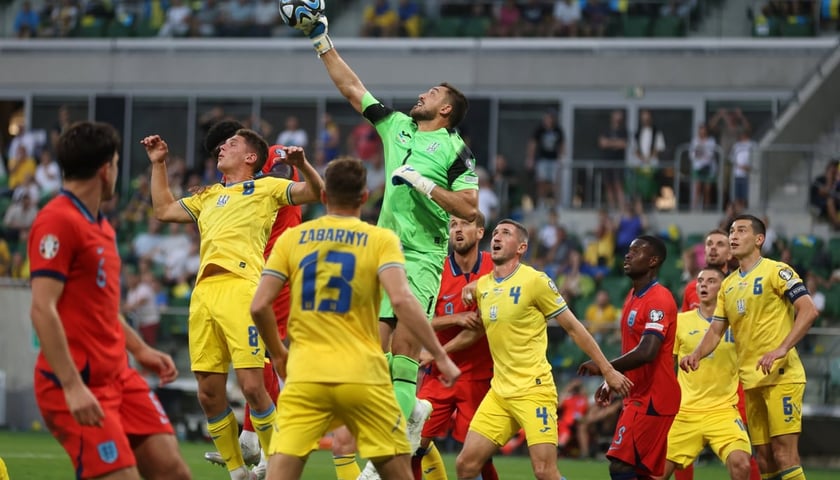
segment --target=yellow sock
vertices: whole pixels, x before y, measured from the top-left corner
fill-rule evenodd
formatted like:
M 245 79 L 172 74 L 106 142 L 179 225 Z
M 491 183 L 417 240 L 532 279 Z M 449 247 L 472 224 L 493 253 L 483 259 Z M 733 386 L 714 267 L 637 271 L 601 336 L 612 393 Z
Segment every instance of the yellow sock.
M 5 464 L 2 459 L 1 457 L 0 460 L 0 480 L 9 480 L 8 472 Z
M 448 480 L 445 466 L 440 453 L 435 444 L 431 443 L 427 449 L 427 453 L 422 457 L 422 465 L 424 477 L 425 480 Z
M 268 456 L 268 451 L 270 444 L 271 436 L 274 430 L 274 423 L 276 410 L 274 405 L 272 404 L 268 410 L 261 412 L 255 412 L 252 408 L 250 411 L 250 417 L 254 430 L 258 437 L 262 449 L 267 459 Z
M 806 480 L 806 475 L 805 477 L 804 471 L 801 466 L 797 465 L 798 466 L 791 467 L 782 471 L 779 476 L 780 480 Z
M 208 430 L 217 450 L 224 460 L 229 471 L 233 471 L 243 466 L 244 462 L 239 444 L 239 427 L 233 412 L 229 406 L 224 413 L 212 418 L 208 418 Z
M 354 480 L 359 476 L 361 472 L 356 460 L 356 454 L 350 454 L 348 455 L 342 455 L 333 457 L 337 480 Z
M 780 472 L 776 471 L 778 472 L 766 473 L 761 473 L 760 477 L 761 476 L 762 480 L 780 480 Z

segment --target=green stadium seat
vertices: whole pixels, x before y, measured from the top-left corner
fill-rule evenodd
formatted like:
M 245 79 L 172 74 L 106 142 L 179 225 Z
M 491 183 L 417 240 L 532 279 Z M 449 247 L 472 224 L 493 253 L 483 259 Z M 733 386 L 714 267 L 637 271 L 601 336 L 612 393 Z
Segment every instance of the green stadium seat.
M 840 268 L 840 237 L 834 237 L 829 240 L 827 246 L 827 253 L 830 260 L 830 264 L 832 269 Z
M 646 16 L 625 16 L 622 20 L 622 26 L 623 36 L 628 37 L 646 37 L 650 35 L 652 22 L 650 18 Z
M 828 290 L 824 292 L 826 300 L 825 308 L 822 315 L 835 322 L 840 320 L 840 284 L 833 284 Z
M 607 291 L 610 299 L 610 303 L 620 309 L 623 306 L 624 300 L 631 287 L 631 282 L 629 278 L 623 275 L 608 275 L 601 280 L 600 288 Z
M 684 37 L 686 34 L 686 26 L 685 22 L 682 18 L 674 16 L 659 17 L 653 24 L 652 35 L 656 37 Z
M 459 17 L 441 16 L 430 29 L 430 36 L 441 37 L 459 37 L 463 35 L 463 20 Z
M 141 21 L 137 23 L 136 30 L 136 37 L 152 37 L 157 36 L 158 28 L 153 26 L 147 21 Z
M 691 233 L 693 234 L 688 234 L 685 238 L 683 246 L 685 248 L 692 248 L 698 244 L 704 243 L 706 234 L 704 233 Z M 673 252 L 669 251 L 669 255 Z
M 792 262 L 797 265 L 800 265 L 806 268 L 810 268 L 821 253 L 824 241 L 821 238 L 810 235 L 798 235 L 793 237 L 790 245 Z
M 481 38 L 487 36 L 492 20 L 485 17 L 480 17 L 476 18 L 469 18 L 464 22 L 461 34 L 466 37 Z
M 115 20 L 108 23 L 106 30 L 107 37 L 114 38 L 121 38 L 132 37 L 136 34 L 132 25 L 126 25 L 123 23 Z
M 807 37 L 814 36 L 815 32 L 813 23 L 809 21 L 802 23 L 798 22 L 794 23 L 782 21 L 779 26 L 780 35 L 786 37 Z
M 88 38 L 100 38 L 105 36 L 106 23 L 102 19 L 89 17 L 85 16 L 80 22 L 75 32 L 75 37 Z

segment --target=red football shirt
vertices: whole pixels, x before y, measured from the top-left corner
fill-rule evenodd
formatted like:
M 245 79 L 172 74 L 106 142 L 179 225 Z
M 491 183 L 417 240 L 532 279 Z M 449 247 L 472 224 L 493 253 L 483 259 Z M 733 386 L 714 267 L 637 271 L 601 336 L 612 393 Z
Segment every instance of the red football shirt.
M 698 279 L 694 278 L 685 286 L 682 305 L 680 310 L 681 312 L 690 311 L 696 309 L 700 304 L 698 295 L 696 287 Z
M 454 254 L 450 254 L 445 261 L 438 298 L 436 303 L 435 316 L 449 315 L 477 309 L 476 305 L 467 308 L 461 300 L 461 292 L 466 285 L 493 270 L 493 264 L 489 252 L 480 252 L 477 261 L 471 272 L 462 272 L 454 259 Z M 493 363 L 486 337 L 485 335 L 471 346 L 463 350 L 449 354 L 453 361 L 460 368 L 462 373 L 460 379 L 470 381 L 491 379 L 493 375 Z M 442 346 L 457 335 L 463 328 L 454 326 L 435 332 Z M 440 372 L 433 362 L 431 373 L 435 377 L 439 376 Z
M 264 251 L 264 257 L 267 259 L 277 239 L 287 229 L 299 225 L 302 221 L 302 211 L 300 206 L 296 205 L 287 205 L 279 208 Z M 284 175 L 275 175 L 272 169 L 274 166 L 267 163 L 263 171 L 268 176 L 277 176 L 288 179 L 295 182 L 299 181 L 299 175 L 298 170 L 292 167 L 287 167 L 291 169 L 291 173 Z M 279 163 L 276 165 L 285 165 Z
M 643 335 L 655 335 L 662 339 L 662 344 L 656 357 L 653 361 L 638 368 L 623 373 L 634 383 L 629 396 L 625 400 L 625 406 L 630 402 L 640 402 L 648 414 L 675 415 L 679 409 L 681 395 L 674 368 L 673 354 L 677 311 L 676 304 L 672 295 L 668 289 L 655 281 L 651 284 L 638 292 L 631 290 L 625 301 L 621 320 L 622 338 L 622 354 L 629 352 L 640 343 Z
M 63 191 L 46 205 L 38 214 L 31 228 L 28 244 L 31 278 L 48 277 L 64 282 L 64 289 L 58 301 L 57 308 L 74 363 L 86 384 L 96 386 L 110 383 L 119 377 L 123 369 L 128 368 L 125 335 L 119 319 L 120 297 L 120 259 L 116 245 L 116 235 L 110 223 L 105 218 L 95 218 L 71 192 Z M 51 376 L 52 370 L 43 354 L 39 353 L 36 363 L 36 371 Z

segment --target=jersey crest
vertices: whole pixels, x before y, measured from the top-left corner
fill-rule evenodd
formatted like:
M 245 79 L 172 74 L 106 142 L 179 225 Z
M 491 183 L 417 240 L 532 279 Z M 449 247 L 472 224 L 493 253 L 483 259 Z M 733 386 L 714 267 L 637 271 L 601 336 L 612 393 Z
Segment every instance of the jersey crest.
M 637 312 L 633 310 L 629 313 L 628 317 L 627 324 L 629 327 L 633 327 L 635 324 L 635 320 Z

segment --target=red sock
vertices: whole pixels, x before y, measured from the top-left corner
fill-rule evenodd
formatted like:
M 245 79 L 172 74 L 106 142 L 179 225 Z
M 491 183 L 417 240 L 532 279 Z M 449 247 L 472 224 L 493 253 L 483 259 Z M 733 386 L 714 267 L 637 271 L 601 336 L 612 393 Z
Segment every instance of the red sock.
M 483 466 L 481 472 L 481 476 L 483 480 L 500 480 L 491 458 Z
M 416 455 L 411 456 L 411 462 L 412 472 L 415 480 L 423 480 L 422 463 L 422 456 Z
M 750 474 L 750 480 L 761 480 L 761 476 L 759 468 L 755 458 L 751 457 L 750 460 L 751 471 Z
M 675 480 L 694 480 L 694 467 L 695 466 L 691 465 L 683 469 L 675 469 Z

